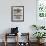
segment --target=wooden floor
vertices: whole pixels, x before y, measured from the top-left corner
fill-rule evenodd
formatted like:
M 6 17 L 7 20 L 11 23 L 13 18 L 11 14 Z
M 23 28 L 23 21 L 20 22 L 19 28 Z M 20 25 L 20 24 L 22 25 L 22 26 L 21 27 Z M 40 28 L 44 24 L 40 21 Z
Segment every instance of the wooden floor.
M 9 42 L 7 46 L 15 46 L 15 41 L 14 43 L 10 42 L 10 44 Z M 34 42 L 30 43 L 30 46 L 37 46 L 37 43 L 32 43 Z M 0 46 L 4 46 L 4 45 L 3 41 L 2 44 L 0 41 Z M 46 46 L 46 44 L 45 42 L 44 45 L 41 46 Z M 25 45 L 24 44 L 24 46 L 25 46 Z

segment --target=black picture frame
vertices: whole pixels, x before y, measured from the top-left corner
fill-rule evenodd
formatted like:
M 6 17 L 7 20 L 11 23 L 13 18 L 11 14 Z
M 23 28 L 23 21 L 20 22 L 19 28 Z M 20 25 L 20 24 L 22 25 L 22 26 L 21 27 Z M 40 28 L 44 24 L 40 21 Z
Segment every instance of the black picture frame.
M 24 6 L 11 6 L 11 21 L 14 22 L 24 22 Z

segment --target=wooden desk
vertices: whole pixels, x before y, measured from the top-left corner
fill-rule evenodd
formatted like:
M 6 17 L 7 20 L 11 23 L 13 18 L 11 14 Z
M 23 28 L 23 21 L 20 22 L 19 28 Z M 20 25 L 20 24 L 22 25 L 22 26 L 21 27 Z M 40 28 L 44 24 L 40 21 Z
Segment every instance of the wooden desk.
M 8 37 L 7 36 L 17 36 L 17 41 L 15 46 L 19 46 L 19 42 L 18 42 L 18 33 L 17 34 L 10 34 L 10 33 L 7 33 L 5 34 L 5 46 L 7 46 L 8 45 L 7 39 Z M 26 36 L 27 42 L 25 42 L 24 44 L 26 44 L 26 46 L 30 46 L 30 42 L 29 42 L 29 33 L 21 33 L 21 36 L 23 36 L 23 37 Z M 22 43 L 23 43 L 23 42 Z M 20 46 L 21 46 L 21 45 Z

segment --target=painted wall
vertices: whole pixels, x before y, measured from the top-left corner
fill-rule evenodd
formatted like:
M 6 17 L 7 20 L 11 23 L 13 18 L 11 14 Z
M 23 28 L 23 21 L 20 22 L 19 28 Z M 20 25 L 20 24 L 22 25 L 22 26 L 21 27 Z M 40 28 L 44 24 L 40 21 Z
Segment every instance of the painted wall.
M 29 32 L 31 37 L 32 35 L 32 30 L 30 26 L 33 24 L 36 24 L 36 0 L 0 0 L 0 34 L 2 34 L 6 32 L 10 32 L 9 28 L 13 27 L 17 27 L 15 26 L 19 27 L 19 32 Z M 24 22 L 11 22 L 11 6 L 24 6 Z

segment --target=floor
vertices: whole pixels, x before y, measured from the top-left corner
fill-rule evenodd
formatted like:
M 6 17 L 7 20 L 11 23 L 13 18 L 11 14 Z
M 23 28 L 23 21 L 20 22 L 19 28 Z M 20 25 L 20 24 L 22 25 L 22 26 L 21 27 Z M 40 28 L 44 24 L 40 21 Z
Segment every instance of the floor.
M 12 42 L 8 43 L 8 45 L 6 46 L 15 46 L 15 43 L 10 43 Z M 37 46 L 37 44 L 32 42 L 33 43 L 29 43 L 32 45 L 29 46 Z M 2 44 L 0 41 L 0 46 L 4 46 L 4 45 L 3 41 Z M 46 43 L 43 43 L 45 44 L 40 46 L 46 46 Z M 20 46 L 24 46 L 26 45 L 22 45 Z

